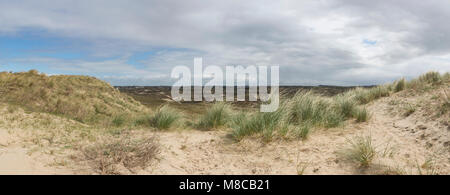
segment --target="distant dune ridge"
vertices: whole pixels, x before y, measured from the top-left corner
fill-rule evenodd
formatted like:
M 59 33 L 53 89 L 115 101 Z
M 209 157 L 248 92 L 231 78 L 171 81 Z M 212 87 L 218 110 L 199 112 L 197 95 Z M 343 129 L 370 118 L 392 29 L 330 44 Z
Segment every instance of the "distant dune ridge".
M 0 72 L 0 174 L 450 174 L 450 75 L 430 72 L 412 80 L 400 79 L 392 83 L 366 88 L 355 88 L 323 87 L 299 90 L 295 87 L 286 87 L 286 95 L 282 97 L 281 109 L 273 113 L 260 113 L 249 104 L 207 103 L 177 103 L 169 100 L 167 88 L 135 87 L 120 88 L 124 93 L 102 81 L 89 76 L 47 76 L 34 70 L 26 72 L 16 73 Z
M 34 70 L 28 72 L 12 73 L 4 72 L 0 73 L 0 101 L 11 104 L 21 106 L 32 111 L 45 112 L 64 116 L 85 123 L 97 123 L 106 118 L 121 114 L 142 112 L 146 108 L 132 98 L 126 95 L 121 93 L 107 83 L 93 77 L 85 76 L 70 76 L 66 75 L 48 76 L 41 74 Z

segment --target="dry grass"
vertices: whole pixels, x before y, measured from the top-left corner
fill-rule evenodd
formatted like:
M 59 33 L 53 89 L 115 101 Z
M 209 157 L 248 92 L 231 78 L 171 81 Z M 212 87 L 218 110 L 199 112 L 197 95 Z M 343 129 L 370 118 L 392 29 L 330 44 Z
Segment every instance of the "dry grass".
M 383 170 L 377 173 L 377 175 L 407 175 L 407 173 L 404 168 L 399 167 L 395 167 L 387 166 L 386 169 Z
M 368 89 L 364 88 L 357 88 L 348 92 L 344 94 L 345 97 L 350 98 L 357 102 L 359 104 L 367 104 L 373 101 L 382 97 L 386 97 L 389 96 L 392 89 L 391 85 L 380 85 L 382 86 L 373 87 Z
M 406 104 L 405 108 L 403 109 L 405 110 L 403 115 L 406 117 L 410 116 L 412 114 L 416 111 L 416 106 L 410 104 Z
M 433 88 L 434 87 L 444 84 L 448 84 L 450 82 L 450 78 L 449 73 L 441 74 L 437 72 L 432 71 L 424 74 L 415 79 L 409 80 L 406 84 L 406 88 L 409 89 L 417 91 L 426 91 Z
M 416 163 L 417 171 L 417 175 L 439 175 L 440 173 L 436 166 L 435 161 L 433 158 L 434 157 L 429 157 L 421 164 L 420 165 L 417 161 Z
M 100 174 L 122 174 L 118 168 L 122 166 L 134 173 L 134 169 L 138 167 L 143 168 L 147 167 L 157 155 L 159 151 L 159 147 L 154 136 L 146 139 L 138 139 L 138 140 L 125 137 L 104 143 L 99 143 L 92 146 L 86 147 L 83 151 L 84 156 L 94 170 L 95 170 Z
M 439 111 L 439 115 L 444 115 L 450 111 L 450 90 L 446 89 L 447 90 L 442 91 L 440 98 L 442 103 L 441 104 Z

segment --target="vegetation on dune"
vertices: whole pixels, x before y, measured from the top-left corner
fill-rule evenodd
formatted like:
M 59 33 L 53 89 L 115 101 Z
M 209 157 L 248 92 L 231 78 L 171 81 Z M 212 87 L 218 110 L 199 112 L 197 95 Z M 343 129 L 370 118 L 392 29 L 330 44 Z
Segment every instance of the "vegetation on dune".
M 449 84 L 450 80 L 449 72 L 442 75 L 440 73 L 436 72 L 429 72 L 422 75 L 417 78 L 413 79 L 408 82 L 406 82 L 406 88 L 418 91 L 422 91 L 430 89 L 435 86 L 437 86 L 443 84 Z
M 107 83 L 93 77 L 85 76 L 72 76 L 62 75 L 48 76 L 41 74 L 34 70 L 28 72 L 12 73 L 4 72 L 0 73 L 0 102 L 4 102 L 13 105 L 19 106 L 31 111 L 52 113 L 89 124 L 107 124 L 109 120 L 114 125 L 121 125 L 126 122 L 121 115 L 132 115 L 143 112 L 147 109 L 138 102 L 126 95 L 122 94 Z
M 232 135 L 235 139 L 239 140 L 247 136 L 255 134 L 259 134 L 263 135 L 266 140 L 270 140 L 276 131 L 287 127 L 283 123 L 283 111 L 279 108 L 278 111 L 265 113 L 261 112 L 258 112 L 250 114 L 240 114 L 238 118 L 234 120 L 232 127 L 233 131 L 232 130 Z
M 163 106 L 151 117 L 150 121 L 150 125 L 158 129 L 163 130 L 169 129 L 171 127 L 176 124 L 178 120 L 182 118 L 181 114 L 180 114 L 175 110 L 167 106 Z
M 94 145 L 86 147 L 83 150 L 84 157 L 89 163 L 94 170 L 101 174 L 122 174 L 118 169 L 120 165 L 132 172 L 138 167 L 144 168 L 148 166 L 159 152 L 159 147 L 154 136 L 146 139 L 132 139 L 127 137 L 127 138 L 116 139 L 103 143 L 98 143 Z
M 225 103 L 221 102 L 219 102 L 214 104 L 211 108 L 207 109 L 206 111 L 201 117 L 199 121 L 196 125 L 198 128 L 202 129 L 206 129 L 217 128 L 226 125 L 226 124 L 230 119 L 231 113 L 231 109 L 229 105 Z
M 0 73 L 0 126 L 9 129 L 33 129 L 30 142 L 40 147 L 46 146 L 76 149 L 83 156 L 81 160 L 85 160 L 100 174 L 119 174 L 124 168 L 132 173 L 135 168 L 148 166 L 158 153 L 158 142 L 149 131 L 140 131 L 143 135 L 139 137 L 132 129 L 139 127 L 162 130 L 181 128 L 186 117 L 167 105 L 160 107 L 153 113 L 138 102 L 128 96 L 121 93 L 108 84 L 92 77 L 80 76 L 47 76 L 36 71 L 18 73 Z M 412 93 L 416 94 L 432 89 L 439 89 L 450 84 L 450 73 L 442 74 L 430 72 L 412 80 L 401 79 L 392 83 L 368 88 L 356 88 L 332 97 L 326 97 L 309 92 L 296 93 L 292 98 L 283 98 L 277 111 L 268 113 L 245 111 L 236 112 L 231 105 L 224 103 L 216 103 L 202 113 L 203 107 L 190 116 L 194 118 L 200 113 L 199 120 L 192 120 L 190 127 L 206 130 L 223 128 L 230 131 L 233 138 L 238 141 L 252 136 L 268 141 L 275 139 L 307 139 L 313 131 L 344 126 L 348 122 L 360 123 L 370 121 L 371 115 L 367 108 L 368 104 L 380 98 L 389 96 L 397 93 L 401 96 Z M 362 167 L 369 167 L 376 156 L 383 156 L 382 151 L 378 154 L 370 136 L 368 137 L 357 137 L 349 141 L 349 148 L 345 152 L 345 156 Z M 449 115 L 450 105 L 450 92 L 446 87 L 438 94 L 434 94 L 436 103 L 433 107 L 441 115 Z M 409 103 L 404 109 L 407 116 L 419 111 L 419 105 Z M 427 162 L 417 170 L 421 173 L 427 169 L 430 173 L 435 174 L 432 164 Z M 396 174 L 402 172 L 391 168 L 385 174 Z M 299 173 L 303 173 L 307 165 L 299 167 Z
M 406 83 L 405 79 L 404 78 L 400 80 L 395 83 L 395 92 L 397 92 L 401 91 L 405 89 Z
M 382 97 L 386 97 L 389 96 L 392 89 L 392 85 L 380 85 L 382 86 L 378 86 L 367 89 L 365 88 L 359 88 L 359 87 L 344 94 L 347 98 L 352 99 L 361 105 L 363 104 L 367 104 L 373 101 Z
M 308 137 L 311 130 L 311 129 L 310 125 L 306 123 L 301 126 L 297 126 L 293 131 L 293 133 L 294 137 L 299 138 L 303 139 L 301 140 L 306 140 Z
M 232 135 L 239 140 L 246 136 L 257 134 L 262 135 L 265 139 L 270 138 L 275 135 L 282 137 L 289 137 L 306 139 L 311 131 L 318 128 L 332 128 L 342 126 L 345 120 L 352 118 L 357 119 L 357 122 L 365 122 L 368 118 L 368 113 L 365 108 L 361 108 L 357 105 L 356 101 L 347 94 L 340 95 L 333 98 L 327 98 L 308 92 L 297 93 L 294 97 L 283 102 L 280 109 L 272 113 L 258 113 L 250 114 L 244 117 L 239 117 L 232 127 L 233 131 Z
M 355 120 L 358 122 L 364 122 L 368 121 L 370 115 L 369 114 L 369 113 L 365 107 L 360 107 L 362 108 L 355 108 L 353 111 L 353 112 L 352 116 L 357 119 Z
M 18 73 L 0 73 L 0 102 L 8 103 L 8 112 L 13 113 L 20 107 L 27 110 L 55 114 L 87 124 L 94 124 L 109 128 L 138 127 L 151 127 L 162 130 L 170 129 L 178 124 L 185 118 L 178 111 L 166 106 L 158 108 L 155 113 L 151 114 L 148 109 L 130 97 L 121 93 L 108 84 L 92 77 L 82 76 L 47 76 L 36 71 Z M 232 136 L 238 140 L 248 136 L 257 135 L 262 136 L 266 141 L 276 137 L 306 139 L 311 132 L 317 129 L 323 129 L 339 127 L 343 126 L 348 119 L 357 122 L 367 122 L 371 117 L 365 105 L 377 99 L 405 90 L 413 90 L 417 91 L 426 90 L 432 87 L 449 83 L 449 73 L 442 75 L 436 72 L 429 72 L 415 79 L 408 81 L 402 79 L 390 84 L 367 88 L 356 88 L 332 97 L 326 97 L 309 92 L 300 92 L 289 98 L 285 98 L 276 112 L 269 113 L 251 112 L 240 112 L 235 115 L 231 106 L 222 102 L 216 103 L 199 116 L 199 120 L 191 123 L 192 127 L 203 130 L 222 128 L 230 128 Z M 447 95 L 442 102 L 440 109 L 440 114 L 446 114 L 449 109 L 449 99 Z M 405 114 L 410 114 L 414 112 L 414 107 L 409 107 Z
M 352 140 L 348 140 L 350 146 L 344 153 L 345 157 L 349 160 L 356 162 L 362 167 L 369 167 L 377 154 L 377 152 L 373 144 L 371 136 L 357 136 Z
M 244 137 L 256 134 L 262 135 L 266 139 L 271 138 L 275 135 L 286 137 L 287 134 L 293 137 L 305 139 L 312 130 L 319 128 L 332 128 L 342 126 L 345 121 L 349 119 L 353 119 L 357 122 L 367 122 L 370 118 L 370 113 L 364 105 L 380 98 L 389 96 L 394 93 L 409 89 L 412 90 L 421 90 L 444 83 L 449 83 L 450 77 L 448 73 L 444 74 L 443 76 L 436 72 L 429 72 L 416 79 L 409 81 L 401 79 L 393 83 L 369 88 L 357 88 L 331 98 L 325 97 L 308 92 L 300 92 L 283 102 L 277 112 L 269 113 L 238 114 L 232 125 L 232 134 L 238 141 Z M 449 102 L 448 94 L 444 99 L 441 109 L 441 113 L 447 113 Z M 415 109 L 412 106 L 407 109 L 407 114 L 413 113 Z
M 438 114 L 442 115 L 448 113 L 450 110 L 450 90 L 448 91 L 443 91 L 442 96 L 442 104 L 440 108 L 440 113 Z

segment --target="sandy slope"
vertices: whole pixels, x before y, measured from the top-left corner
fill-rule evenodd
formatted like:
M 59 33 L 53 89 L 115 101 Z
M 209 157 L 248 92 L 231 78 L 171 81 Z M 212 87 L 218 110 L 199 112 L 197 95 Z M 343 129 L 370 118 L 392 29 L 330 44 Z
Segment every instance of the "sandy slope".
M 236 144 L 227 137 L 227 132 L 209 132 L 191 131 L 160 133 L 160 138 L 163 149 L 160 162 L 157 166 L 147 170 L 141 173 L 162 174 L 296 174 L 305 168 L 304 174 L 385 174 L 395 171 L 404 174 L 418 174 L 418 168 L 423 169 L 426 161 L 432 162 L 434 170 L 441 174 L 450 174 L 449 126 L 447 117 L 431 119 L 427 110 L 428 103 L 420 106 L 416 112 L 407 117 L 403 115 L 400 105 L 391 105 L 393 101 L 402 100 L 412 104 L 419 103 L 430 98 L 429 96 L 422 96 L 406 98 L 396 94 L 390 97 L 381 99 L 369 104 L 368 108 L 372 114 L 371 120 L 367 123 L 357 124 L 351 121 L 345 127 L 314 132 L 307 141 L 289 141 L 279 140 L 266 144 L 256 139 L 248 139 Z M 342 156 L 342 152 L 348 145 L 348 139 L 358 135 L 370 135 L 379 154 L 370 168 L 362 169 L 353 163 L 345 160 Z M 421 169 L 422 173 L 427 172 Z
M 37 154 L 30 154 L 29 149 L 22 146 L 18 138 L 12 135 L 5 129 L 0 129 L 0 175 L 22 174 L 31 175 L 36 175 L 65 174 L 69 174 L 74 173 L 67 169 L 63 169 L 54 167 L 49 165 L 50 162 L 52 162 L 52 157 L 47 155 Z

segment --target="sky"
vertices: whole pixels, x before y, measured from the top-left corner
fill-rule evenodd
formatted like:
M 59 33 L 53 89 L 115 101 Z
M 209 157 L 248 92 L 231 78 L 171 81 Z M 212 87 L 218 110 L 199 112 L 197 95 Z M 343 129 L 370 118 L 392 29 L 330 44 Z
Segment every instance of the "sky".
M 244 1 L 230 0 L 166 0 L 162 1 L 146 0 L 125 1 L 121 0 L 24 0 L 18 1 L 0 0 L 0 71 L 26 71 L 32 69 L 51 75 L 58 74 L 91 75 L 116 85 L 171 85 L 176 81 L 170 78 L 172 67 L 182 65 L 193 67 L 194 57 L 202 57 L 204 66 L 251 65 L 280 66 L 280 85 L 369 85 L 390 82 L 401 77 L 412 78 L 429 71 L 450 72 L 450 0 L 388 0 L 372 1 L 350 0 L 248 0 Z

